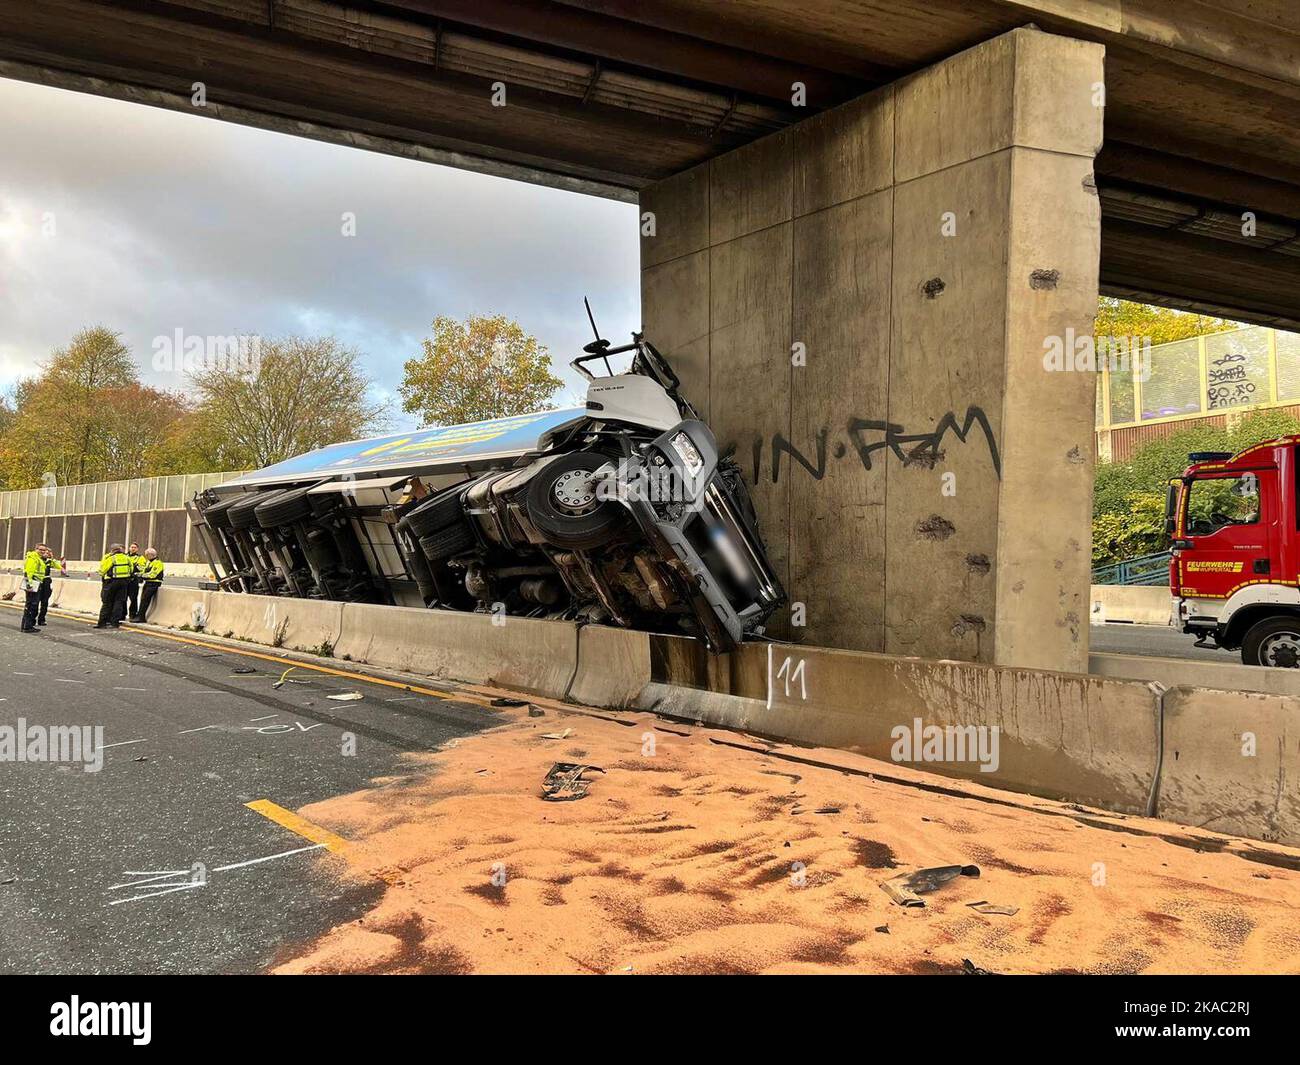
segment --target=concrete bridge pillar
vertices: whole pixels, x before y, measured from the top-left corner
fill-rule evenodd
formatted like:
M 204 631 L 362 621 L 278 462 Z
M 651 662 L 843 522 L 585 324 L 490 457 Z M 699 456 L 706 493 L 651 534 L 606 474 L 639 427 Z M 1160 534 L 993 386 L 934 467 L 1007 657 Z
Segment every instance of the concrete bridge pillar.
M 1100 212 L 1091 166 L 1102 139 L 1103 47 L 1023 28 L 980 44 L 919 73 L 664 181 L 642 193 L 642 304 L 646 335 L 673 360 L 686 389 L 753 483 L 763 531 L 796 608 L 773 626 L 780 635 L 836 647 L 1086 672 L 1095 378 L 1044 356 L 1091 335 L 1097 300 Z

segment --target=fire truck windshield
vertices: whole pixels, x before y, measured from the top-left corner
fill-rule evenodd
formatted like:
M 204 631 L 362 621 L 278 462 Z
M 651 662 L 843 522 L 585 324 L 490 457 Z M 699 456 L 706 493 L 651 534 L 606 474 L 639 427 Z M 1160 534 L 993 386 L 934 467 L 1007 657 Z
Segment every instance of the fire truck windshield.
M 1194 536 L 1210 535 L 1230 525 L 1249 525 L 1259 521 L 1259 494 L 1258 479 L 1255 474 L 1247 472 L 1237 476 L 1196 479 L 1190 484 L 1185 533 Z

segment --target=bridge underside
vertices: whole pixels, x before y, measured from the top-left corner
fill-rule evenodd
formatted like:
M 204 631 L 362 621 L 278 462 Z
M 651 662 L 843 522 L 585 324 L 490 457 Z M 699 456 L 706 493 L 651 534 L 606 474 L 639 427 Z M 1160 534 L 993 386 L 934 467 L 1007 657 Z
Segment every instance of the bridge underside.
M 563 0 L 350 0 L 42 0 L 41 4 L 7 3 L 0 13 L 0 74 L 630 200 L 640 189 L 1006 31 L 1025 25 L 1106 45 L 1105 144 L 1095 163 L 1102 208 L 1101 289 L 1108 293 L 1292 328 L 1300 327 L 1300 46 L 1291 0 L 1183 0 L 892 0 L 872 3 L 843 0 Z M 207 107 L 190 103 L 195 81 L 206 87 Z M 806 107 L 791 106 L 791 86 L 806 87 Z M 491 102 L 495 82 L 507 85 L 506 107 Z M 1253 236 L 1241 233 L 1246 210 L 1256 216 Z

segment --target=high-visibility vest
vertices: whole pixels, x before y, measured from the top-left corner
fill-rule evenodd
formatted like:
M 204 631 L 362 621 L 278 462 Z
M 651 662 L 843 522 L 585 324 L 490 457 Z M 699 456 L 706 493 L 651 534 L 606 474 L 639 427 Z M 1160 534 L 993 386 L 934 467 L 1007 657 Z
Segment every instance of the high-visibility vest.
M 135 572 L 138 574 L 142 572 L 147 562 L 146 556 L 140 554 L 128 556 L 131 558 Z
M 134 564 L 130 556 L 121 552 L 116 552 L 105 556 L 100 565 L 101 576 L 105 579 L 114 578 L 129 578 L 134 572 Z
M 151 583 L 157 583 L 162 582 L 164 573 L 164 565 L 161 559 L 156 559 L 150 561 L 146 560 L 142 571 L 142 575 L 145 581 Z
M 46 576 L 46 566 L 45 561 L 36 550 L 32 550 L 26 554 L 24 562 L 24 585 L 27 590 L 36 591 Z

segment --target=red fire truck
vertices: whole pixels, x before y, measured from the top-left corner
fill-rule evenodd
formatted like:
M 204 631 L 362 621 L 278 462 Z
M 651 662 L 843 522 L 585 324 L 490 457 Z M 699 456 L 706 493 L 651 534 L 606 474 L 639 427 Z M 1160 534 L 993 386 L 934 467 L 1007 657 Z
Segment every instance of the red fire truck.
M 1199 638 L 1197 643 L 1239 650 L 1245 664 L 1300 668 L 1300 509 L 1297 504 L 1300 435 L 1258 444 L 1236 455 L 1217 452 L 1193 453 L 1182 477 L 1169 485 L 1165 527 L 1172 539 L 1170 578 L 1175 625 Z

